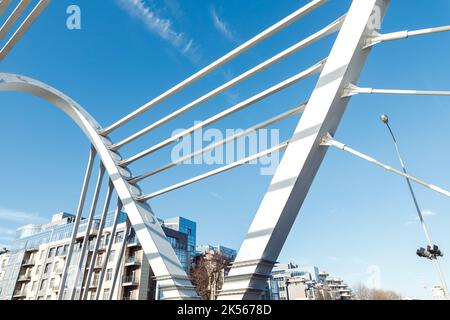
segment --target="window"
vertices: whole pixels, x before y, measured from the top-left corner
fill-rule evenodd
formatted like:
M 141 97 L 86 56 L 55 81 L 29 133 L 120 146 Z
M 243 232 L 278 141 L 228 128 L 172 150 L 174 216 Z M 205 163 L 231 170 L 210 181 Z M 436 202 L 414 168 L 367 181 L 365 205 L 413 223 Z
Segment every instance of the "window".
M 47 274 L 51 272 L 52 270 L 52 263 L 48 263 L 47 265 L 46 263 L 44 274 Z
M 98 266 L 102 266 L 103 262 L 103 252 L 102 254 L 98 254 L 96 261 L 96 265 Z
M 69 245 L 64 245 L 63 251 L 63 255 L 66 255 L 68 251 L 69 247 Z
M 34 281 L 32 284 L 32 289 L 30 290 L 35 291 L 37 287 L 37 281 Z
M 43 279 L 45 280 L 42 280 L 40 288 L 41 291 L 46 289 L 48 280 L 47 279 Z
M 103 300 L 107 300 L 109 299 L 110 289 L 105 289 L 103 292 Z
M 64 255 L 63 250 L 64 252 L 64 247 L 62 246 L 58 246 L 56 251 L 56 255 L 59 256 L 60 256 Z
M 109 268 L 111 269 L 107 269 L 106 276 L 106 281 L 111 281 L 112 279 L 112 275 L 113 269 Z
M 54 257 L 56 252 L 56 248 L 54 247 L 50 249 L 48 254 L 48 258 L 50 258 Z
M 52 290 L 54 287 L 55 282 L 55 278 L 52 278 L 50 281 L 49 285 Z
M 51 295 L 48 295 L 46 298 L 46 300 L 51 300 Z
M 44 257 L 45 251 L 43 251 L 45 250 L 41 251 L 40 255 L 40 259 L 41 261 Z
M 41 270 L 41 265 L 39 265 L 36 267 L 36 271 L 35 274 L 38 275 L 40 274 Z
M 121 231 L 116 233 L 115 242 L 116 243 L 122 242 L 122 241 L 124 237 L 124 233 L 125 232 Z
M 114 261 L 115 252 L 113 249 L 110 253 L 108 260 L 108 262 L 110 262 Z

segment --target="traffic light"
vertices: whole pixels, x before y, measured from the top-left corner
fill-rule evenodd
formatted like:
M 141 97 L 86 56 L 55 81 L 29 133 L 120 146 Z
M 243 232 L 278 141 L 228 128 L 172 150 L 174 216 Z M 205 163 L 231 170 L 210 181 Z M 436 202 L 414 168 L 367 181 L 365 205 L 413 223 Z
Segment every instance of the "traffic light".
M 436 257 L 443 257 L 443 253 L 441 251 L 438 246 L 434 245 L 430 246 L 427 246 L 427 249 L 420 247 L 416 252 L 416 254 L 420 257 L 426 258 L 431 260 L 436 259 L 438 258 Z

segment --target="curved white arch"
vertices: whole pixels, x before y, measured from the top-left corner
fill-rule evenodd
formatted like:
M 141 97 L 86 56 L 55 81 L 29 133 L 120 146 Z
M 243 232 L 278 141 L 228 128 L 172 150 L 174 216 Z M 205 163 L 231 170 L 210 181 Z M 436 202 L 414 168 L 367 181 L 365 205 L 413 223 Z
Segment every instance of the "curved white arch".
M 0 91 L 7 91 L 27 93 L 42 98 L 60 109 L 70 117 L 80 128 L 88 138 L 98 154 L 110 178 L 137 235 L 158 282 L 161 295 L 163 299 L 181 299 L 198 298 L 197 294 L 166 237 L 159 222 L 156 218 L 149 205 L 136 199 L 141 193 L 139 187 L 128 183 L 127 179 L 131 178 L 131 172 L 126 168 L 122 168 L 118 164 L 122 159 L 119 153 L 109 150 L 108 146 L 112 144 L 108 138 L 100 135 L 99 131 L 103 129 L 90 114 L 72 99 L 59 91 L 39 81 L 20 75 L 4 73 L 0 73 Z

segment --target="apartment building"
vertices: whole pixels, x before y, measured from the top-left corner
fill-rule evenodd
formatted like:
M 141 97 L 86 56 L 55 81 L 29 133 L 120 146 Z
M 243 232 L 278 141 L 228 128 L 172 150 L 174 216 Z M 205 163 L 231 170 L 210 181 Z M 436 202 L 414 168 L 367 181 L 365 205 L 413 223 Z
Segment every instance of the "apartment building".
M 152 271 L 133 229 L 126 235 L 126 215 L 122 214 L 114 234 L 112 234 L 113 215 L 107 217 L 103 233 L 99 235 L 99 220 L 95 219 L 90 234 L 86 237 L 87 221 L 80 223 L 71 261 L 68 267 L 68 275 L 63 295 L 63 299 L 138 300 L 150 300 L 158 297 L 157 286 L 154 279 Z M 57 299 L 62 275 L 70 243 L 70 239 L 73 228 L 74 215 L 65 213 L 55 214 L 49 223 L 44 225 L 28 225 L 18 229 L 18 239 L 14 243 L 2 270 L 4 278 L 0 280 L 0 300 L 50 300 Z M 187 272 L 189 268 L 188 253 L 188 234 L 162 226 Z M 93 260 L 94 247 L 99 236 L 99 240 L 97 254 Z M 195 222 L 182 218 L 190 223 L 195 226 Z M 112 247 L 107 256 L 108 246 Z
M 276 281 L 276 286 L 272 286 L 278 293 L 280 300 L 347 300 L 352 299 L 352 291 L 342 279 L 337 277 L 331 277 L 327 272 L 319 272 L 318 268 L 314 266 L 310 267 L 299 267 L 292 263 L 287 264 L 277 264 L 274 268 L 272 272 L 273 281 Z
M 0 249 L 0 283 L 1 283 L 3 278 L 4 278 L 5 269 L 9 259 L 9 252 L 5 247 L 4 249 Z M 1 286 L 0 289 L 1 290 Z M 1 295 L 1 291 L 0 292 Z

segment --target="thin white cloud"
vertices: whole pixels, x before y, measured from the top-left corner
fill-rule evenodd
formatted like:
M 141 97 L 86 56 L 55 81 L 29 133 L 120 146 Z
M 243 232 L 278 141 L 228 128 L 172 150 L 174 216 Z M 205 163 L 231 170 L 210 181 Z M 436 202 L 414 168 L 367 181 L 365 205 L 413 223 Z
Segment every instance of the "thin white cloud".
M 211 9 L 211 15 L 215 28 L 231 41 L 235 42 L 235 38 L 233 34 L 225 21 L 218 15 L 217 11 L 213 6 Z
M 42 224 L 48 221 L 44 218 L 35 213 L 31 213 L 15 210 L 3 208 L 0 208 L 0 220 L 16 223 L 21 224 Z
M 169 43 L 187 57 L 195 61 L 199 58 L 192 39 L 188 38 L 184 33 L 176 31 L 173 27 L 172 20 L 160 17 L 151 7 L 149 3 L 144 0 L 115 0 L 121 8 L 128 12 L 129 15 L 143 23 L 147 29 Z
M 3 242 L 8 243 L 12 242 L 15 237 L 16 233 L 15 230 L 0 227 L 0 240 Z M 7 248 L 7 245 L 3 244 L 0 247 L 0 249 L 6 246 Z
M 429 217 L 436 216 L 436 213 L 430 210 L 423 210 L 422 212 L 422 216 L 425 218 Z M 420 220 L 418 216 L 416 216 L 414 220 L 412 220 L 408 221 L 404 224 L 406 228 L 407 227 L 414 225 L 420 222 Z
M 332 261 L 338 261 L 341 260 L 337 257 L 333 256 L 329 256 L 328 259 Z
M 170 12 L 173 15 L 178 18 L 185 16 L 185 14 L 177 0 L 164 0 L 164 3 L 166 7 Z
M 211 196 L 217 199 L 222 200 L 223 200 L 223 198 L 219 193 L 213 192 L 209 192 L 210 196 Z

